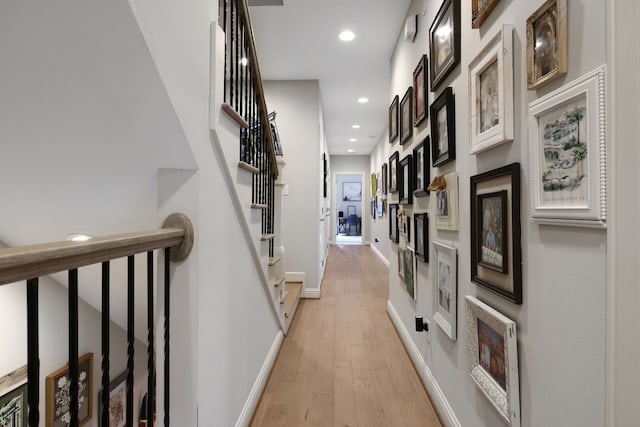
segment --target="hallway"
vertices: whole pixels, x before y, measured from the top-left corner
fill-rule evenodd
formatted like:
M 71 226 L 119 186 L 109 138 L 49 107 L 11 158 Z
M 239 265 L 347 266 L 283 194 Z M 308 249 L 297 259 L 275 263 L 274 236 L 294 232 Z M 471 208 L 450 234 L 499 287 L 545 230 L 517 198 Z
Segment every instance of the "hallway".
M 408 426 L 442 426 L 386 311 L 388 292 L 388 270 L 368 246 L 345 246 L 330 247 L 320 300 L 302 300 L 288 335 L 285 339 L 251 426 Z

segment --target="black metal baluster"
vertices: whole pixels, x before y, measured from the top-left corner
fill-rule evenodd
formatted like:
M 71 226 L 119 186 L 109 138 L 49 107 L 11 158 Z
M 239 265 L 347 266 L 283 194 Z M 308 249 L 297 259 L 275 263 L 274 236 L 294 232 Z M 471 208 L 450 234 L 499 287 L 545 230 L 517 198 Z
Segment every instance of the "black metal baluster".
M 246 89 L 245 80 L 246 68 L 245 33 L 246 29 L 243 22 L 241 22 L 240 31 L 240 68 L 241 72 L 240 101 L 240 105 L 238 111 L 242 117 L 246 119 L 245 102 L 245 93 Z
M 234 31 L 235 29 L 234 20 L 236 17 L 234 16 L 235 10 L 235 2 L 238 0 L 231 0 L 230 15 L 230 35 L 228 39 L 229 49 L 230 49 L 229 56 L 229 67 L 230 71 L 229 88 L 230 93 L 229 96 L 229 104 L 232 108 L 234 104 L 234 63 L 234 51 L 235 35 Z
M 110 277 L 109 261 L 102 262 L 102 389 L 103 391 L 101 395 L 102 401 L 101 425 L 105 426 L 109 426 L 109 376 L 110 368 L 109 364 L 110 350 L 110 342 L 109 338 L 110 328 Z
M 239 20 L 240 18 L 239 13 L 238 0 L 234 0 L 235 6 L 235 37 L 234 41 L 235 45 L 235 49 L 234 66 L 236 70 L 235 75 L 235 92 L 234 96 L 235 102 L 234 109 L 237 113 L 239 106 L 239 72 L 238 68 L 239 62 L 239 39 L 240 41 L 239 30 L 240 25 Z
M 223 2 L 223 27 L 225 34 L 225 47 L 224 54 L 225 60 L 224 67 L 223 98 L 224 102 L 228 102 L 228 92 L 227 81 L 229 76 L 228 73 L 228 54 L 229 32 L 227 26 L 227 6 L 228 8 L 227 0 L 219 0 Z
M 169 427 L 170 415 L 170 334 L 170 254 L 170 248 L 165 248 L 164 271 L 164 292 L 165 312 L 164 335 L 164 423 L 165 427 Z
M 135 256 L 128 256 L 127 301 L 127 330 L 128 348 L 127 353 L 128 357 L 127 364 L 127 383 L 126 387 L 127 391 L 126 404 L 127 405 L 126 412 L 127 415 L 126 426 L 133 426 L 133 397 L 134 375 L 134 346 L 135 342 L 134 325 L 134 305 L 135 267 L 134 269 Z
M 153 403 L 155 399 L 155 388 L 154 349 L 154 334 L 153 330 L 154 326 L 154 299 L 153 284 L 154 270 L 153 251 L 149 251 L 147 254 L 147 308 L 148 314 L 147 318 L 148 322 L 148 380 L 147 385 L 148 389 L 147 396 L 147 412 L 149 421 L 149 425 L 153 425 L 155 414 L 153 408 Z
M 27 325 L 28 335 L 27 339 L 28 361 L 28 422 L 30 427 L 39 427 L 39 373 L 40 369 L 39 356 L 38 291 L 38 278 L 27 280 Z
M 69 299 L 69 369 L 70 387 L 69 391 L 70 395 L 70 426 L 79 426 L 78 417 L 78 389 L 79 391 L 78 382 L 79 377 L 78 372 L 78 272 L 76 268 L 69 271 L 69 289 L 68 293 Z

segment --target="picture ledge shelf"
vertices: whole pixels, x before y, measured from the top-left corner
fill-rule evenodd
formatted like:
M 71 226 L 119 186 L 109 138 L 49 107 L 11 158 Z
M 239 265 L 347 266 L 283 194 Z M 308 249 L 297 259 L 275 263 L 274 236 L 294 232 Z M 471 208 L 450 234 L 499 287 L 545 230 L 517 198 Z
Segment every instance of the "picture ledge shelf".
M 224 113 L 231 119 L 241 128 L 249 128 L 249 125 L 239 113 L 230 105 L 226 103 L 223 103 L 221 108 Z

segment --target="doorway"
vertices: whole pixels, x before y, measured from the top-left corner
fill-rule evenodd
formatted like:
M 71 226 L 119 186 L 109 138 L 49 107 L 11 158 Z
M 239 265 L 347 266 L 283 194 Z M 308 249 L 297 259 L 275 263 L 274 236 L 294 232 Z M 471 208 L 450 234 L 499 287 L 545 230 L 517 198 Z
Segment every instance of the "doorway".
M 364 181 L 362 173 L 335 173 L 335 222 L 336 226 L 335 231 L 335 240 L 336 244 L 362 244 L 363 240 L 362 236 L 363 232 L 362 228 L 363 224 L 363 199 Z

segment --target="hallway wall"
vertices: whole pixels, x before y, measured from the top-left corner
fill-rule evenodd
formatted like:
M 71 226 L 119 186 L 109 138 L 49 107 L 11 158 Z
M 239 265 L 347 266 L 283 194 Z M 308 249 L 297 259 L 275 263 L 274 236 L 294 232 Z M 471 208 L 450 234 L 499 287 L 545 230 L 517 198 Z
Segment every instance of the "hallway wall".
M 371 228 L 371 245 L 376 248 L 383 257 L 388 261 L 390 254 L 389 224 L 388 209 L 388 203 L 391 197 L 390 192 L 385 195 L 379 196 L 379 201 L 383 199 L 387 202 L 387 206 L 381 218 L 377 217 Z M 387 175 L 389 165 L 390 145 L 388 142 L 388 131 L 386 128 L 384 133 L 374 148 L 370 156 L 370 174 L 381 170 L 383 164 L 387 163 Z

